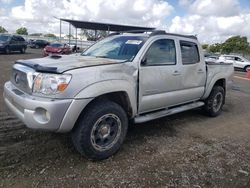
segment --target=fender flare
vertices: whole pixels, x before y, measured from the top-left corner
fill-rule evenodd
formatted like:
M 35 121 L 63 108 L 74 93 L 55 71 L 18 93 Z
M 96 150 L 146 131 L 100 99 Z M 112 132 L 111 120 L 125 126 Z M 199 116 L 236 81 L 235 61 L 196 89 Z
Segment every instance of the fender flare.
M 210 94 L 216 82 L 220 80 L 225 80 L 226 82 L 226 78 L 221 75 L 222 76 L 216 77 L 215 77 L 210 81 L 209 85 L 205 88 L 205 92 L 202 98 L 202 99 L 206 99 Z
M 136 114 L 137 110 L 137 103 L 136 101 L 137 97 L 136 88 L 136 84 L 134 84 L 126 80 L 105 80 L 103 81 L 94 83 L 86 87 L 79 92 L 75 97 L 75 99 L 87 99 L 91 98 L 93 99 L 99 96 L 110 93 L 117 92 L 121 92 L 121 91 L 126 93 L 132 109 L 132 113 L 133 115 Z

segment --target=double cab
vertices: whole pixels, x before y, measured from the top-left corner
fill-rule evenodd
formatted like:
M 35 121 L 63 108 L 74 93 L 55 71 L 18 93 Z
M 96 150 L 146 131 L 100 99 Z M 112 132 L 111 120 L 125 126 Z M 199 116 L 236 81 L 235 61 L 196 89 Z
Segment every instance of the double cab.
M 96 43 L 80 54 L 68 55 L 58 55 L 35 59 L 16 61 L 13 67 L 11 78 L 4 86 L 4 98 L 7 105 L 15 115 L 21 119 L 28 128 L 39 129 L 56 132 L 71 132 L 72 141 L 77 151 L 88 158 L 94 160 L 104 159 L 116 153 L 124 141 L 128 127 L 128 122 L 142 123 L 195 108 L 202 107 L 208 115 L 214 117 L 220 114 L 225 101 L 226 92 L 233 70 L 232 64 L 205 63 L 201 46 L 196 37 L 170 33 L 155 30 L 150 33 L 125 33 L 119 34 L 115 33 Z

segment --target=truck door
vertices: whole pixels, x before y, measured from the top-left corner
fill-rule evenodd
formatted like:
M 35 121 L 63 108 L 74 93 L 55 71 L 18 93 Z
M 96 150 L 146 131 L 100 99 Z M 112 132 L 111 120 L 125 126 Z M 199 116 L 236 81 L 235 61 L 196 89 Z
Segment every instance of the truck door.
M 15 36 L 12 36 L 10 40 L 9 47 L 9 49 L 15 51 L 17 48 L 17 40 Z
M 177 58 L 176 43 L 174 39 L 158 39 L 151 42 L 143 56 L 140 66 L 139 71 L 139 110 L 138 108 L 139 113 L 142 113 L 163 108 L 170 106 L 179 102 L 178 96 L 175 96 L 175 92 L 179 90 L 180 75 L 179 66 L 177 62 Z
M 204 94 L 206 79 L 206 66 L 202 56 L 200 56 L 199 49 L 198 45 L 196 43 L 188 41 L 180 41 L 181 60 L 182 64 L 181 69 L 181 78 L 180 89 L 186 94 L 183 98 L 183 103 L 186 99 L 187 102 L 190 101 L 198 99 Z

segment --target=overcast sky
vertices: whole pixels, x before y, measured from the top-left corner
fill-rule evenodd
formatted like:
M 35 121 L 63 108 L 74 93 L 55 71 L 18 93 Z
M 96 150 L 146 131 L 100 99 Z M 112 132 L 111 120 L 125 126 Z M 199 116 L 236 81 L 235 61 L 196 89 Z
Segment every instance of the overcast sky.
M 112 23 L 145 26 L 151 26 L 166 30 L 170 32 L 189 34 L 196 34 L 202 43 L 222 42 L 227 38 L 233 35 L 245 35 L 250 41 L 250 0 L 163 0 L 60 0 L 0 0 L 0 24 L 7 29 L 10 33 L 22 26 L 27 27 L 29 33 L 59 33 L 59 21 L 52 17 L 67 18 L 81 20 Z M 63 24 L 65 34 L 67 25 Z

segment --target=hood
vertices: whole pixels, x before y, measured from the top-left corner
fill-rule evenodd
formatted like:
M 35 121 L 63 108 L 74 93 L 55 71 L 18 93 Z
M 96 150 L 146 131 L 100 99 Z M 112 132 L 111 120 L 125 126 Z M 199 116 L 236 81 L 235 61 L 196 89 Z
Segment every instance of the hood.
M 16 61 L 16 64 L 21 64 L 30 67 L 34 69 L 38 72 L 57 73 L 62 73 L 69 70 L 80 68 L 96 66 L 109 65 L 124 62 L 124 60 L 118 60 L 103 58 L 99 58 L 88 56 L 82 56 L 79 54 L 75 54 L 73 55 L 60 55 L 50 56 L 43 58 L 34 59 L 26 60 L 20 60 Z

